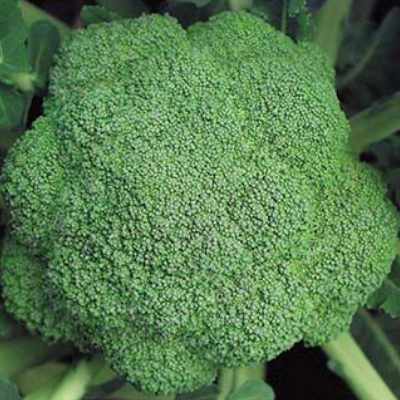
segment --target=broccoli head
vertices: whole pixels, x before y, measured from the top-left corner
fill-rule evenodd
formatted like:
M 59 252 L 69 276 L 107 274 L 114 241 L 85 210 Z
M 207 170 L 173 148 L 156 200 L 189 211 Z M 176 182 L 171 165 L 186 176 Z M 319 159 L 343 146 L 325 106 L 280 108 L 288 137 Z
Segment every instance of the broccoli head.
M 396 254 L 398 219 L 377 173 L 358 162 L 349 147 L 349 125 L 336 97 L 333 70 L 321 52 L 310 43 L 296 43 L 260 19 L 244 12 L 226 12 L 184 30 L 172 17 L 154 15 L 93 25 L 77 33 L 62 49 L 54 66 L 44 114 L 9 153 L 2 178 L 2 189 L 10 211 L 12 226 L 9 241 L 15 241 L 25 254 L 41 259 L 39 264 L 32 261 L 32 275 L 38 274 L 38 286 L 26 279 L 26 260 L 21 261 L 19 274 L 13 253 L 3 255 L 4 290 L 9 310 L 49 337 L 60 340 L 60 328 L 70 340 L 74 332 L 30 314 L 41 312 L 16 303 L 14 287 L 27 286 L 33 292 L 46 292 L 38 297 L 56 304 L 42 312 L 64 311 L 77 325 L 71 326 L 103 353 L 116 372 L 144 391 L 163 393 L 191 391 L 212 381 L 218 368 L 242 366 L 271 359 L 301 340 L 313 345 L 322 344 L 347 328 L 355 311 L 383 281 Z

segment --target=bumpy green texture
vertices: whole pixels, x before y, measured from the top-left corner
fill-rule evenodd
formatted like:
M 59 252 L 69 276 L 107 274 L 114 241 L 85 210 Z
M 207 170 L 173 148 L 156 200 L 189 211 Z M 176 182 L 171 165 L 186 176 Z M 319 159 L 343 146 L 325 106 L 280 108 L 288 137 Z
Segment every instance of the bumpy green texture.
M 16 318 L 25 322 L 27 328 L 34 333 L 38 332 L 46 339 L 51 342 L 56 341 L 70 341 L 83 350 L 87 351 L 94 349 L 94 345 L 87 336 L 88 332 L 80 326 L 79 321 L 74 319 L 59 300 L 56 294 L 48 283 L 45 271 L 46 263 L 31 254 L 26 247 L 17 243 L 8 237 L 3 246 L 3 259 L 1 275 L 6 308 L 11 311 Z
M 378 174 L 355 160 L 349 149 L 349 127 L 335 94 L 333 72 L 322 54 L 310 44 L 297 44 L 258 18 L 245 13 L 222 13 L 185 31 L 173 18 L 156 15 L 92 26 L 76 34 L 59 55 L 51 76 L 51 93 L 45 104 L 45 114 L 12 150 L 6 162 L 2 186 L 11 214 L 13 239 L 41 260 L 41 266 L 32 263 L 32 274 L 41 275 L 38 290 L 58 294 L 54 299 L 103 352 L 116 371 L 144 391 L 163 393 L 190 391 L 212 381 L 218 368 L 239 366 L 271 359 L 303 339 L 310 344 L 322 344 L 347 328 L 355 311 L 382 282 L 394 258 L 398 223 L 395 212 L 386 197 Z M 27 311 L 11 300 L 17 294 L 6 286 L 29 285 L 22 273 L 9 276 L 16 264 L 9 264 L 6 252 L 4 274 L 9 311 L 35 325 Z M 38 330 L 59 339 L 59 328 L 37 326 Z

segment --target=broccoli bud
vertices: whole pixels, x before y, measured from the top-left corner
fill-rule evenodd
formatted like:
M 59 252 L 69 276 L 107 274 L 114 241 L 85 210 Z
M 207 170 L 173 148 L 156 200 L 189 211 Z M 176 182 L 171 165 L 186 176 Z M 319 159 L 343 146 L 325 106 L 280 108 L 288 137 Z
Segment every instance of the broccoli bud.
M 6 162 L 2 187 L 13 220 L 10 241 L 16 241 L 26 256 L 17 265 L 14 253 L 5 252 L 3 276 L 8 309 L 48 338 L 74 340 L 99 349 L 116 372 L 142 390 L 156 393 L 189 392 L 212 381 L 218 368 L 244 366 L 274 358 L 300 340 L 321 345 L 347 328 L 355 311 L 382 282 L 395 256 L 398 219 L 377 173 L 357 161 L 348 146 L 350 128 L 334 91 L 334 72 L 322 53 L 310 43 L 296 43 L 257 17 L 243 12 L 226 12 L 184 30 L 172 17 L 156 15 L 92 25 L 74 36 L 61 50 L 51 75 L 50 94 L 45 103 L 45 113 L 13 149 Z M 17 300 L 16 285 L 33 291 Z M 74 317 L 57 324 L 59 311 Z M 26 279 L 29 258 L 31 272 L 33 280 Z

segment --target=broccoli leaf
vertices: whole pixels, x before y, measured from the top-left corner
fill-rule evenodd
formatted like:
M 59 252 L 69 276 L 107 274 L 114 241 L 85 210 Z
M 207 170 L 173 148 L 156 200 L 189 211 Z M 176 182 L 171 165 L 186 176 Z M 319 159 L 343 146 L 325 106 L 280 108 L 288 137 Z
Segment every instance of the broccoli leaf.
M 190 25 L 199 20 L 207 20 L 210 16 L 225 10 L 234 10 L 232 11 L 246 10 L 255 15 L 264 19 L 278 29 L 281 29 L 281 19 L 283 15 L 283 9 L 289 18 L 288 23 L 288 35 L 303 38 L 309 36 L 311 29 L 311 13 L 316 11 L 322 6 L 323 1 L 292 0 L 286 3 L 282 0 L 169 0 L 161 9 L 177 17 L 180 22 L 185 26 Z
M 124 379 L 119 378 L 115 378 L 99 385 L 97 385 L 93 386 L 89 392 L 85 395 L 85 400 L 95 400 L 101 398 L 103 398 L 114 393 L 123 387 L 124 387 L 125 383 Z
M 369 298 L 367 305 L 370 308 L 379 308 L 385 311 L 386 313 L 395 318 L 400 316 L 400 265 L 399 260 L 397 257 L 393 264 L 391 272 L 380 288 Z
M 308 12 L 307 11 L 306 0 L 289 0 L 288 3 L 288 15 L 291 17 L 295 17 L 302 13 Z
M 288 2 L 287 13 L 289 18 L 293 19 L 292 24 L 295 25 L 294 31 L 294 35 L 298 40 L 311 39 L 313 26 L 312 23 L 310 9 L 307 0 L 289 0 Z
M 121 19 L 122 16 L 112 11 L 101 6 L 83 6 L 80 16 L 85 26 L 92 24 L 100 23 L 105 22 L 110 22 L 114 20 Z
M 52 64 L 53 58 L 60 44 L 61 38 L 58 29 L 52 24 L 44 20 L 36 22 L 32 25 L 29 34 L 28 49 L 29 61 L 35 75 L 35 84 L 38 88 L 43 89 L 46 87 L 48 78 L 49 70 Z
M 235 9 L 252 8 L 264 11 L 268 16 L 270 9 L 278 9 L 281 11 L 283 4 L 283 0 L 224 0 L 230 8 Z M 315 11 L 321 7 L 326 0 L 289 0 L 288 7 L 289 16 L 294 17 L 303 12 Z M 215 0 L 171 0 L 168 2 L 177 4 L 182 3 L 191 3 L 198 7 L 203 7 L 213 2 Z
M 10 337 L 13 330 L 13 326 L 11 321 L 9 317 L 2 312 L 0 310 L 0 337 L 1 339 Z
M 275 396 L 273 390 L 268 384 L 261 380 L 249 380 L 239 387 L 238 389 L 228 396 L 228 400 L 274 400 Z
M 26 96 L 16 91 L 16 89 L 0 84 L 0 129 L 1 139 L 3 139 L 3 131 L 17 128 L 21 126 L 23 122 L 23 119 L 26 108 Z
M 29 108 L 35 91 L 46 89 L 48 74 L 54 55 L 60 44 L 60 35 L 55 26 L 50 22 L 43 20 L 33 23 L 29 30 L 25 23 L 17 0 L 0 0 L 2 12 L 0 16 L 0 147 L 7 148 L 15 139 L 16 135 L 24 129 L 27 111 Z
M 35 392 L 55 381 L 56 382 L 60 380 L 65 374 L 68 369 L 68 364 L 64 364 L 59 362 L 51 361 L 30 368 L 17 376 L 14 380 L 21 394 L 24 395 Z
M 139 391 L 129 384 L 123 384 L 123 381 L 120 379 L 115 379 L 103 385 L 97 385 L 90 389 L 88 393 L 85 395 L 84 400 L 96 400 L 100 399 L 121 400 L 156 400 L 160 398 L 160 396 L 155 394 L 144 393 Z M 201 397 L 194 397 L 197 392 L 193 392 L 190 396 L 184 399 L 191 400 L 211 400 L 211 398 Z M 177 395 L 177 400 L 182 400 L 181 395 Z M 123 386 L 121 388 L 120 385 L 122 382 Z
M 1 0 L 2 4 L 1 5 L 2 12 L 0 16 L 0 82 L 8 84 L 14 84 L 14 75 L 22 72 L 26 73 L 30 71 L 26 46 L 26 42 L 28 34 L 27 28 L 23 20 L 21 11 L 16 0 Z
M 5 379 L 0 377 L 0 387 L 1 399 L 4 400 L 21 400 L 21 398 L 15 385 L 9 381 Z
M 146 12 L 148 12 L 148 8 L 142 0 L 97 0 L 98 4 L 106 9 L 118 14 L 123 17 L 137 17 Z
M 185 394 L 180 394 L 177 396 L 177 400 L 216 400 L 218 397 L 218 389 L 216 385 L 210 385 L 202 388 L 193 392 Z
M 30 98 L 25 94 L 18 92 L 15 88 L 4 85 L 0 83 L 0 149 L 7 149 L 14 143 L 16 138 L 24 129 L 26 111 L 30 104 Z
M 289 16 L 294 17 L 300 14 L 301 13 L 312 13 L 317 11 L 324 5 L 327 0 L 289 0 L 288 3 L 288 10 Z

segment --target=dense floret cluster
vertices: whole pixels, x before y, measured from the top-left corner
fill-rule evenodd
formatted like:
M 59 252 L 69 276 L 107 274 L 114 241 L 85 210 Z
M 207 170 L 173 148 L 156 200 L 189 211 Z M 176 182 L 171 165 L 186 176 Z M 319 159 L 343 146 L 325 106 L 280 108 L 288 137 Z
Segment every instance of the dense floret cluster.
M 357 161 L 349 149 L 349 126 L 335 94 L 333 70 L 318 49 L 307 43 L 296 43 L 257 17 L 244 13 L 224 13 L 184 30 L 172 17 L 154 15 L 93 25 L 78 33 L 62 49 L 52 73 L 50 95 L 45 104 L 45 113 L 9 152 L 1 184 L 11 214 L 12 228 L 3 258 L 4 292 L 9 310 L 49 339 L 72 340 L 83 348 L 93 347 L 101 351 L 116 371 L 144 391 L 163 393 L 190 391 L 212 381 L 218 368 L 239 366 L 271 359 L 303 338 L 309 344 L 321 344 L 347 328 L 355 311 L 382 282 L 394 258 L 398 220 L 377 174 Z

